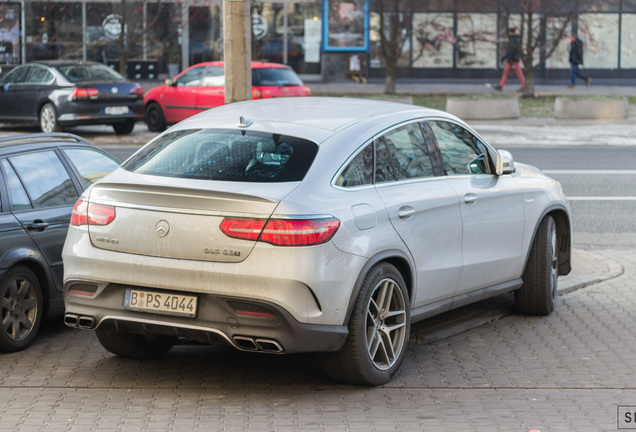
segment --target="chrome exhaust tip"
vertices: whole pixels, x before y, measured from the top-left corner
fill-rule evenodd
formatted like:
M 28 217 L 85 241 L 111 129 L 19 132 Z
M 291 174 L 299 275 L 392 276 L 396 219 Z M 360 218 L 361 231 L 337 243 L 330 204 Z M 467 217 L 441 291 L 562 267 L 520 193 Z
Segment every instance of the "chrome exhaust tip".
M 91 329 L 95 328 L 95 319 L 94 317 L 86 316 L 81 316 L 79 319 L 78 323 L 78 327 L 84 329 Z
M 64 317 L 64 323 L 68 326 L 73 328 L 77 328 L 78 326 L 80 316 L 73 314 L 66 314 Z
M 274 353 L 283 353 L 283 348 L 277 341 L 273 340 L 265 339 L 256 339 L 255 342 L 260 351 Z

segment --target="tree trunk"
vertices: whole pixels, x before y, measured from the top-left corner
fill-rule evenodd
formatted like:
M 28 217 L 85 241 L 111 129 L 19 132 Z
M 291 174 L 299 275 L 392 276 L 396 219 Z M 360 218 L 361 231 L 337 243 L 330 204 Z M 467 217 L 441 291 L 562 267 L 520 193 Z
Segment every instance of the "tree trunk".
M 535 74 L 533 62 L 531 57 L 526 57 L 526 60 L 523 61 L 524 65 L 524 72 L 525 84 L 522 97 L 527 98 L 532 98 L 536 97 L 535 88 Z

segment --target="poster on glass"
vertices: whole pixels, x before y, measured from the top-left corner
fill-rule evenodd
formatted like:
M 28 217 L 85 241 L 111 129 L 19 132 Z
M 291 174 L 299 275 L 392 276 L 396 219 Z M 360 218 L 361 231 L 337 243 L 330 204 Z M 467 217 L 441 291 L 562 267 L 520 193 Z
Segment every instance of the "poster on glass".
M 323 5 L 323 51 L 328 52 L 340 51 L 341 52 L 367 52 L 369 47 L 369 8 L 368 1 L 364 0 L 324 0 Z

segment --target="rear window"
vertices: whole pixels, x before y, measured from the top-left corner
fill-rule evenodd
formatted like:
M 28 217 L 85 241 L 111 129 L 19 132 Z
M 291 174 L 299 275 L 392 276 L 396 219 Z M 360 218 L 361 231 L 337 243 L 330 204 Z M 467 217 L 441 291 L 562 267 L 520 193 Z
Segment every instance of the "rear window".
M 74 64 L 70 65 L 59 66 L 58 70 L 65 75 L 68 80 L 72 82 L 93 81 L 125 81 L 124 77 L 112 69 L 104 65 L 100 64 L 89 65 L 87 64 Z
M 159 138 L 129 159 L 122 167 L 126 170 L 143 174 L 182 178 L 223 181 L 256 182 L 280 182 L 299 181 L 303 179 L 317 154 L 318 146 L 313 142 L 295 137 L 268 133 L 232 130 L 220 130 L 198 129 L 171 132 Z
M 284 68 L 260 68 L 256 69 L 252 69 L 252 86 L 303 86 L 302 82 L 292 69 Z

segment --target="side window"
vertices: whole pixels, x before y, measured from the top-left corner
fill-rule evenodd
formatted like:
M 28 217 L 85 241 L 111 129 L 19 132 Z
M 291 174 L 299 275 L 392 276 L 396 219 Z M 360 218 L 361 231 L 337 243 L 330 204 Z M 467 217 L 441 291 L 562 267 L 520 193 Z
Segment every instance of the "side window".
M 344 187 L 349 187 L 372 184 L 373 182 L 374 163 L 373 158 L 373 144 L 369 144 L 354 158 L 339 176 L 337 184 Z
M 31 69 L 30 65 L 23 67 L 19 67 L 9 72 L 2 80 L 2 84 L 12 84 L 25 83 L 28 73 Z
M 493 173 L 490 160 L 486 146 L 471 133 L 460 126 L 450 122 L 440 121 L 431 121 L 429 124 L 434 134 L 442 156 L 448 175 L 487 174 Z
M 203 86 L 225 86 L 225 80 L 224 71 L 223 67 L 215 66 L 209 66 L 206 71 L 205 77 L 203 81 Z
M 8 158 L 25 187 L 30 198 L 35 208 L 50 207 L 66 205 L 72 205 L 79 197 L 67 171 L 54 151 L 44 151 L 24 154 Z
M 191 69 L 187 71 L 179 77 L 177 82 L 178 86 L 199 86 L 202 84 L 203 74 L 206 68 L 202 66 L 203 67 L 198 67 Z
M 7 160 L 2 160 L 2 164 L 6 177 L 7 187 L 9 194 L 9 200 L 10 200 L 14 211 L 27 210 L 32 209 L 32 207 L 28 196 L 23 186 L 12 167 Z
M 52 73 L 43 67 L 34 67 L 33 70 L 28 79 L 28 83 L 48 83 L 52 81 L 53 77 Z
M 398 180 L 416 178 L 430 177 L 434 176 L 433 169 L 426 144 L 419 123 L 415 123 L 395 129 L 385 135 L 385 141 L 391 153 L 392 158 L 391 162 Z
M 95 150 L 82 148 L 75 148 L 73 149 L 65 149 L 64 152 L 72 162 L 79 172 L 85 181 L 87 186 L 95 182 L 114 170 L 119 166 L 118 162 Z

